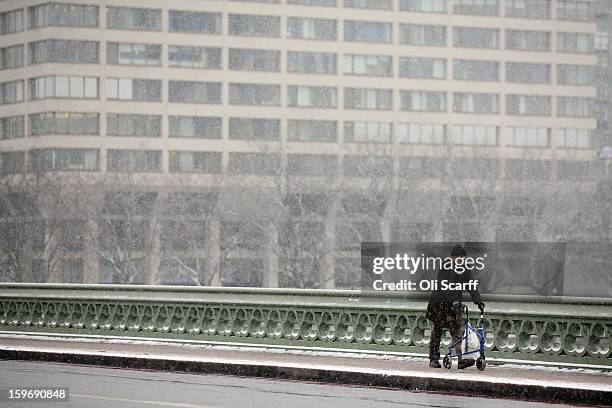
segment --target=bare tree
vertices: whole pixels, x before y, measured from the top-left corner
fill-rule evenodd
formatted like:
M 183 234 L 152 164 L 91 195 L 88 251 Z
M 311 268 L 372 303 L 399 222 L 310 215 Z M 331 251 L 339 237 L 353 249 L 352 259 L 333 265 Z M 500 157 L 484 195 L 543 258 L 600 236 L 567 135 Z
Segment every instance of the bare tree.
M 271 183 L 258 189 L 258 194 L 274 211 L 273 216 L 265 220 L 251 220 L 265 238 L 265 250 L 269 251 L 278 261 L 278 268 L 281 272 L 280 281 L 281 286 L 304 288 L 322 288 L 327 286 L 334 277 L 330 269 L 330 257 L 334 250 L 334 240 L 329 237 L 334 234 L 327 227 L 335 225 L 335 213 L 340 186 L 337 170 L 333 164 L 311 162 L 304 160 L 298 164 L 277 164 L 270 169 Z
M 11 281 L 21 281 L 29 279 L 41 282 L 49 281 L 58 269 L 59 260 L 61 255 L 61 242 L 58 238 L 61 224 L 45 213 L 53 202 L 61 199 L 61 184 L 45 174 L 31 174 L 7 175 L 0 180 L 0 220 L 4 232 L 0 238 L 2 244 L 0 248 L 0 273 L 4 279 Z
M 238 244 L 237 240 L 232 237 L 222 242 L 220 223 L 223 213 L 222 202 L 225 185 L 225 173 L 217 173 L 206 177 L 211 179 L 202 187 L 196 187 L 188 182 L 186 177 L 167 192 L 163 206 L 163 218 L 161 226 L 162 242 L 162 256 L 166 273 L 172 274 L 181 281 L 187 280 L 190 284 L 201 286 L 209 286 L 220 281 L 222 264 L 231 252 Z
M 84 242 L 86 251 L 90 251 L 98 258 L 100 266 L 110 273 L 109 279 L 114 283 L 154 283 L 158 280 L 151 266 L 147 264 L 155 253 L 155 230 L 158 228 L 161 208 L 158 198 L 158 186 L 147 187 L 146 181 L 139 179 L 139 175 L 130 173 L 118 175 L 107 173 L 102 178 L 98 175 L 80 174 L 71 179 L 69 186 L 74 197 L 71 209 L 74 218 L 85 221 Z

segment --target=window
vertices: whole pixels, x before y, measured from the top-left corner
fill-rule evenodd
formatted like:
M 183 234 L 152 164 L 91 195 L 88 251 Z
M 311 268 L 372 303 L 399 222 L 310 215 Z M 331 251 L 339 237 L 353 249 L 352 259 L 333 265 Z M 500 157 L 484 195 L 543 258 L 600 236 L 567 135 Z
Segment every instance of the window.
M 401 109 L 409 111 L 419 111 L 442 112 L 446 112 L 446 92 L 432 91 L 400 91 L 401 99 Z
M 310 74 L 328 74 L 335 75 L 337 72 L 337 57 L 335 53 L 300 52 L 296 51 L 287 51 L 287 73 Z
M 264 37 L 280 37 L 280 17 L 274 16 L 242 15 L 243 14 L 229 14 L 229 35 Z
M 399 143 L 416 144 L 444 144 L 446 136 L 446 125 L 441 124 L 421 123 L 400 123 L 398 126 L 398 139 Z
M 4 175 L 11 174 L 23 173 L 24 169 L 25 159 L 25 153 L 21 151 L 13 151 L 9 152 L 0 152 L 0 174 Z
M 512 115 L 535 116 L 551 116 L 551 96 L 535 95 L 524 95 L 506 94 L 506 113 Z
M 221 62 L 222 48 L 217 48 L 188 46 L 168 45 L 168 58 L 170 67 L 196 68 L 205 69 L 221 69 Z
M 402 220 L 397 220 L 392 227 L 391 237 L 394 242 L 430 242 L 434 234 L 434 225 L 431 223 L 422 223 L 402 222 Z
M 311 6 L 325 6 L 336 7 L 336 0 L 287 0 L 287 4 L 293 4 Z
M 48 149 L 37 149 L 28 151 L 29 159 L 30 172 L 61 171 L 95 171 L 99 170 L 99 149 L 66 149 L 50 148 Z
M 453 111 L 457 113 L 497 114 L 499 113 L 499 94 L 481 93 L 469 93 L 455 92 L 453 95 Z
M 23 67 L 24 63 L 24 45 L 16 45 L 14 46 L 5 47 L 0 49 L 0 70 L 18 68 Z
M 12 81 L 0 83 L 0 105 L 4 105 L 23 102 L 24 100 L 24 80 L 18 80 L 16 81 Z
M 181 81 L 169 81 L 169 102 L 174 103 L 188 103 L 211 104 L 220 104 L 222 100 L 221 97 L 221 83 L 215 82 L 203 82 Z
M 161 102 L 161 80 L 143 79 L 119 78 L 107 78 L 106 87 L 106 97 L 110 100 L 121 100 L 142 101 Z
M 149 232 L 149 220 L 139 219 L 123 219 L 112 219 L 100 224 L 98 228 L 100 244 L 102 250 L 109 251 L 116 246 L 126 251 L 144 250 Z M 134 271 L 142 271 L 144 268 L 144 263 L 142 259 L 133 259 L 129 261 Z M 112 264 L 107 266 L 100 265 L 102 269 L 112 269 Z M 110 271 L 105 273 L 107 275 Z
M 417 12 L 440 13 L 446 13 L 446 0 L 399 0 L 399 9 L 405 11 Z
M 330 87 L 300 86 L 288 86 L 287 92 L 288 94 L 288 107 L 303 107 L 326 108 L 336 108 L 337 104 L 337 93 L 336 88 Z
M 170 151 L 169 158 L 170 156 L 170 171 L 173 172 L 198 173 L 219 173 L 221 170 L 221 164 L 222 153 L 218 152 L 200 152 L 178 151 Z
M 107 42 L 107 64 L 120 65 L 136 65 L 161 66 L 161 45 L 157 44 L 120 43 L 112 42 Z
M 62 220 L 60 230 L 60 236 L 59 240 L 63 248 L 64 249 L 70 252 L 77 252 L 83 250 L 84 245 L 85 231 L 86 226 L 85 221 L 76 219 L 65 219 L 67 220 Z
M 581 21 L 588 22 L 593 20 L 593 9 L 594 1 L 566 0 L 557 0 L 557 20 Z
M 18 9 L 16 10 L 12 10 L 0 13 L 0 35 L 4 35 L 24 31 L 24 20 L 23 9 Z
M 24 118 L 23 114 L 18 116 L 15 116 L 0 118 L 0 140 L 9 139 L 20 138 L 24 137 Z
M 51 98 L 98 99 L 98 77 L 68 76 L 57 76 L 53 75 L 51 76 L 39 77 L 30 79 L 30 99 L 35 100 Z
M 229 66 L 230 70 L 260 71 L 275 72 L 280 72 L 280 51 L 273 50 L 247 49 L 229 48 Z
M 453 46 L 457 47 L 472 48 L 476 48 L 495 49 L 499 48 L 499 30 L 495 29 L 475 27 L 453 27 Z
M 587 149 L 592 147 L 592 133 L 591 129 L 565 128 L 560 128 L 555 130 L 555 143 L 557 147 L 575 149 Z
M 104 193 L 104 198 L 102 198 L 102 213 L 107 215 L 128 216 L 132 214 L 135 216 L 143 216 L 152 214 L 158 199 L 158 193 L 154 191 L 122 191 L 120 190 L 114 191 L 110 189 Z
M 344 7 L 351 8 L 379 9 L 386 10 L 391 10 L 393 7 L 393 0 L 344 0 Z
M 266 153 L 252 153 L 230 152 L 228 166 L 230 174 L 242 174 L 265 175 L 272 175 L 277 171 L 280 161 L 278 154 Z
M 344 73 L 351 75 L 378 76 L 392 76 L 392 57 L 388 56 L 365 55 L 345 54 L 344 59 Z
M 463 158 L 455 157 L 450 163 L 450 170 L 449 174 L 455 179 L 473 179 L 471 180 L 498 179 L 501 173 L 501 168 L 499 160 L 493 159 Z M 472 213 L 467 217 L 471 217 L 479 211 L 490 211 L 494 199 L 480 196 L 472 198 L 468 196 L 466 197 L 456 197 L 451 197 L 451 203 L 447 209 L 448 216 L 455 216 L 459 214 L 465 215 L 465 210 Z M 445 223 L 443 226 L 445 239 L 450 240 L 459 241 L 460 234 L 466 234 L 466 229 L 468 229 L 467 235 L 471 241 L 479 241 L 477 224 L 453 224 Z M 472 227 L 470 232 L 466 225 Z M 473 205 L 470 203 L 475 200 Z M 479 210 L 475 209 L 476 206 Z
M 557 51 L 567 53 L 591 53 L 593 50 L 593 35 L 585 33 L 577 33 L 557 32 Z
M 414 178 L 437 178 L 444 177 L 447 173 L 446 164 L 446 160 L 442 160 L 439 158 L 432 157 L 408 156 L 401 157 L 399 162 L 400 174 L 405 177 Z
M 556 162 L 557 172 L 557 179 L 562 180 L 575 181 L 592 180 L 599 179 L 598 175 L 601 163 L 594 163 L 591 161 L 559 160 Z
M 229 83 L 229 103 L 233 105 L 274 106 L 280 106 L 280 85 L 263 84 L 262 84 Z
M 406 45 L 429 46 L 446 46 L 447 42 L 446 26 L 436 25 L 426 25 L 404 24 L 400 24 L 400 43 Z
M 99 43 L 94 41 L 59 40 L 52 39 L 29 43 L 29 64 L 35 64 L 55 62 L 58 63 L 88 63 L 97 64 L 99 61 Z
M 550 51 L 550 32 L 540 31 L 506 30 L 506 48 L 513 50 L 538 51 Z
M 376 122 L 354 121 L 344 121 L 344 142 L 349 143 L 391 143 L 392 135 L 392 123 L 386 122 Z
M 595 106 L 593 98 L 583 97 L 557 96 L 557 116 L 589 118 L 593 116 Z
M 383 110 L 391 110 L 393 106 L 393 91 L 389 89 L 352 88 L 344 88 L 344 107 L 347 109 L 360 109 Z
M 499 0 L 453 0 L 453 14 L 475 15 L 494 16 L 499 16 Z
M 222 136 L 222 118 L 218 117 L 188 116 L 169 116 L 169 136 L 172 137 L 198 138 L 207 139 L 220 139 Z
M 585 65 L 573 65 L 557 64 L 557 84 L 580 86 L 594 86 L 594 67 Z
M 506 179 L 527 180 L 535 180 L 533 179 L 548 180 L 551 176 L 551 160 L 533 160 L 511 159 L 507 159 L 505 162 L 505 170 L 504 175 Z
M 276 119 L 244 118 L 229 118 L 229 138 L 233 140 L 248 140 L 271 141 L 276 141 L 280 140 L 280 120 Z
M 385 155 L 351 154 L 345 154 L 343 161 L 343 172 L 346 177 L 362 177 L 366 178 L 377 177 L 391 177 L 393 174 L 393 160 L 391 156 Z
M 98 18 L 99 10 L 98 6 L 74 4 L 54 3 L 49 3 L 28 7 L 29 19 L 29 29 L 51 26 L 84 27 L 98 27 Z
M 609 42 L 609 36 L 608 32 L 601 31 L 597 31 L 599 32 L 596 32 L 593 40 L 593 47 L 595 51 L 601 52 L 605 52 L 608 50 Z
M 325 154 L 287 154 L 287 170 L 290 175 L 312 176 L 335 176 L 337 169 L 337 156 Z
M 468 60 L 457 59 L 453 61 L 453 79 L 458 80 L 483 81 L 499 81 L 499 62 L 493 61 Z
M 491 146 L 498 146 L 498 128 L 495 126 L 469 125 L 453 125 L 452 137 L 453 143 L 457 145 L 468 145 Z
M 30 132 L 30 136 L 57 135 L 99 135 L 99 114 L 95 113 L 71 112 L 44 112 L 44 113 L 29 114 Z
M 539 127 L 507 127 L 503 129 L 504 143 L 506 146 L 527 147 L 549 147 L 550 143 L 549 137 L 550 129 Z
M 221 269 L 220 273 L 221 279 L 221 285 L 225 287 L 262 287 L 264 271 L 264 261 L 260 258 L 229 258 L 225 257 L 220 264 Z M 305 4 L 322 0 L 290 0 L 302 2 Z
M 82 258 L 64 258 L 62 261 L 63 282 L 72 283 L 83 283 L 84 269 L 84 262 Z
M 537 19 L 550 19 L 550 0 L 505 0 L 505 16 L 508 17 L 520 18 Z
M 137 8 L 111 7 L 107 7 L 106 25 L 108 29 L 132 30 L 149 31 L 161 31 L 161 10 L 157 9 Z
M 307 120 L 288 120 L 287 127 L 287 137 L 289 141 L 310 142 L 337 142 L 337 121 Z
M 352 220 L 348 222 L 336 224 L 335 230 L 336 242 L 335 242 L 337 251 L 350 251 L 356 254 L 359 253 L 361 242 L 376 242 L 381 241 L 380 225 L 378 221 L 370 218 L 365 220 Z
M 167 201 L 167 205 L 164 210 L 163 213 L 167 215 L 174 215 L 192 217 L 201 217 L 213 211 L 218 202 L 219 194 L 215 193 L 197 192 L 176 192 L 168 195 Z
M 366 21 L 344 20 L 344 40 L 348 41 L 376 43 L 392 43 L 392 23 L 389 23 Z
M 131 114 L 107 113 L 107 135 L 112 136 L 154 137 L 161 137 L 161 115 Z
M 109 149 L 107 153 L 108 155 L 108 164 L 107 170 L 110 172 L 161 172 L 161 151 L 139 150 L 117 150 Z
M 399 63 L 399 73 L 400 77 L 410 78 L 433 79 L 446 79 L 446 59 L 440 58 L 429 58 L 407 57 L 401 57 Z
M 291 17 L 287 17 L 287 29 L 288 37 L 291 38 L 315 40 L 337 40 L 337 21 L 328 19 L 305 18 Z
M 525 83 L 550 84 L 550 71 L 551 67 L 550 64 L 524 63 L 508 62 L 506 64 L 506 81 L 510 82 Z
M 217 34 L 221 34 L 222 17 L 221 13 L 214 13 L 191 11 L 169 10 L 169 32 L 183 32 L 194 33 Z

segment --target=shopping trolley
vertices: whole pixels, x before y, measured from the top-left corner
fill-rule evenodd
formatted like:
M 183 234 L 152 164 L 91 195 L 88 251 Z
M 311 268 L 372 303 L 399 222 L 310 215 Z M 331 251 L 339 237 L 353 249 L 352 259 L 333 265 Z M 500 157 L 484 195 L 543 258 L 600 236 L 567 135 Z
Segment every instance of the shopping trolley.
M 449 345 L 447 354 L 443 357 L 443 366 L 449 370 L 452 366 L 452 357 L 458 356 L 458 355 L 455 349 L 456 345 L 463 342 L 465 346 L 460 355 L 462 356 L 478 354 L 479 355 L 475 362 L 478 370 L 482 371 L 486 368 L 485 349 L 484 313 L 484 307 L 479 307 L 480 311 L 480 318 L 475 329 L 469 322 L 468 307 L 461 302 L 453 303 L 454 310 L 458 311 L 456 313 L 465 312 L 465 333 L 463 337 Z M 475 336 L 478 341 L 478 348 L 473 344 L 470 345 L 470 336 Z

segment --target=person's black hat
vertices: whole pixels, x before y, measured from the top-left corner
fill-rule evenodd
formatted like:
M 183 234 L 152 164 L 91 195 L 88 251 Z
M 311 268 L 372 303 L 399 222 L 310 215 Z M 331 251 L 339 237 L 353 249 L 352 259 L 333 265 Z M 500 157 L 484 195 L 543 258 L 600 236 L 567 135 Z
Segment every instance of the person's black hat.
M 460 245 L 458 244 L 453 247 L 451 252 L 451 256 L 463 256 L 467 255 L 467 253 L 463 247 Z

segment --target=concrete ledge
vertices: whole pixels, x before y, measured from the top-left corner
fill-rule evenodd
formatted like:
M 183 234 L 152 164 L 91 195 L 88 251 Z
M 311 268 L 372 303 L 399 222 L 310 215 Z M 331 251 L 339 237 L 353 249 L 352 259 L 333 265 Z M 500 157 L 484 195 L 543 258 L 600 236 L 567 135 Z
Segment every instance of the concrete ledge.
M 265 363 L 252 360 L 226 360 L 211 358 L 178 357 L 163 355 L 141 355 L 122 352 L 89 351 L 77 350 L 73 351 L 46 349 L 8 348 L 0 349 L 0 360 L 23 360 L 46 361 L 73 364 L 125 368 L 258 377 L 347 384 L 365 386 L 393 388 L 423 392 L 449 393 L 458 395 L 513 399 L 562 403 L 572 403 L 592 405 L 612 405 L 612 378 L 597 386 L 579 384 L 575 387 L 567 386 L 572 382 L 560 383 L 532 380 L 514 381 L 510 378 L 503 379 L 483 376 L 477 379 L 475 375 L 465 378 L 455 375 L 451 372 L 414 371 L 391 369 L 387 370 L 367 367 L 319 364 L 283 363 Z

